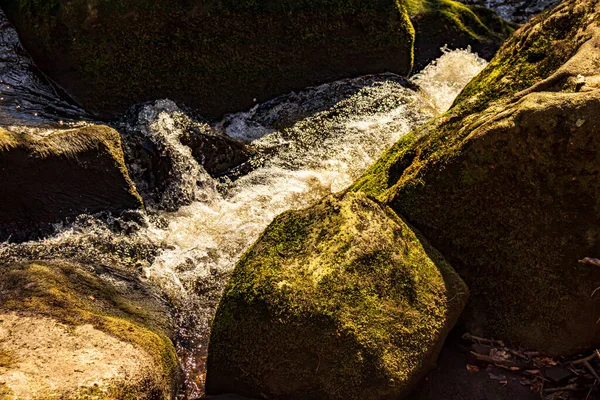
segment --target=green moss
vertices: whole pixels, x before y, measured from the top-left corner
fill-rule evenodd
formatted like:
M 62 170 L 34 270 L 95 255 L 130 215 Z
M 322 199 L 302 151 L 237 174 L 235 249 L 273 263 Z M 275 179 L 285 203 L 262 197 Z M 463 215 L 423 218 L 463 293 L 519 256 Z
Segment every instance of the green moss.
M 566 6 L 559 6 L 553 13 L 544 13 L 536 17 L 503 45 L 498 54 L 486 68 L 473 80 L 469 83 L 455 101 L 455 105 L 463 114 L 481 111 L 491 102 L 505 98 L 533 86 L 548 77 L 574 55 L 577 49 L 590 37 L 579 31 L 589 24 L 589 8 L 583 7 L 570 7 L 566 12 L 561 12 Z
M 467 295 L 467 289 L 442 257 L 390 210 L 361 194 L 349 194 L 339 197 L 330 197 L 310 209 L 284 213 L 270 225 L 259 240 L 238 263 L 222 299 L 213 324 L 209 349 L 207 388 L 209 393 L 232 391 L 253 395 L 264 394 L 292 399 L 315 397 L 358 399 L 394 397 L 405 393 L 433 364 L 442 341 L 460 313 Z
M 464 317 L 469 329 L 482 335 L 501 338 L 522 346 L 536 348 L 552 353 L 567 353 L 598 344 L 600 339 L 593 328 L 597 320 L 598 300 L 589 297 L 600 278 L 599 271 L 578 265 L 577 260 L 597 253 L 599 199 L 596 177 L 598 173 L 597 132 L 600 128 L 593 117 L 598 101 L 593 93 L 573 93 L 572 81 L 580 74 L 599 75 L 586 63 L 595 50 L 581 53 L 582 45 L 590 37 L 585 28 L 596 21 L 595 2 L 569 0 L 520 29 L 506 44 L 483 72 L 468 85 L 449 112 L 414 132 L 390 149 L 351 189 L 375 195 L 418 228 L 455 268 L 470 288 L 472 296 Z M 562 78 L 546 79 L 560 69 L 565 72 Z M 537 89 L 547 93 L 536 93 L 536 87 L 541 81 L 549 82 Z
M 150 397 L 168 398 L 178 383 L 179 367 L 174 347 L 169 336 L 171 328 L 167 313 L 164 307 L 151 298 L 144 300 L 122 291 L 118 291 L 113 287 L 82 267 L 64 262 L 34 262 L 22 264 L 13 264 L 0 266 L 3 272 L 0 287 L 4 294 L 2 310 L 51 317 L 65 324 L 73 326 L 89 324 L 121 340 L 129 342 L 148 353 L 156 363 L 158 376 L 150 378 L 142 385 L 137 385 L 131 389 Z M 115 399 L 125 399 L 131 397 L 115 397 Z M 116 393 L 118 386 L 110 390 Z

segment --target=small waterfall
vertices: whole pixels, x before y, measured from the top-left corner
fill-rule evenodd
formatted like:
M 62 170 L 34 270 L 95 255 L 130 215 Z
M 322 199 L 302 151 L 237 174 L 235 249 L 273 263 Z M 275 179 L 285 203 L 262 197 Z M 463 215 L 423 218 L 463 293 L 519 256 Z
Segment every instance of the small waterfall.
M 123 132 L 124 146 L 144 146 L 168 163 L 166 185 L 157 199 L 146 199 L 148 211 L 132 212 L 117 218 L 110 216 L 81 216 L 73 225 L 56 225 L 56 234 L 41 241 L 0 245 L 0 261 L 34 258 L 67 258 L 90 264 L 134 268 L 140 272 L 140 278 L 161 287 L 175 308 L 179 332 L 178 350 L 187 376 L 186 398 L 195 398 L 203 393 L 206 349 L 211 320 L 226 282 L 238 259 L 277 215 L 287 210 L 308 207 L 329 193 L 345 189 L 377 160 L 380 154 L 402 136 L 448 108 L 458 93 L 485 65 L 485 61 L 466 50 L 446 51 L 440 59 L 409 81 L 392 74 L 382 74 L 344 80 L 311 88 L 274 99 L 245 112 L 229 115 L 211 126 L 194 120 L 167 99 L 136 107 L 117 127 Z M 207 130 L 242 141 L 252 155 L 248 167 L 238 174 L 211 177 L 195 158 L 190 148 L 182 143 L 182 137 L 190 130 Z M 142 194 L 151 192 L 150 186 L 145 183 L 146 167 L 133 160 L 128 167 Z

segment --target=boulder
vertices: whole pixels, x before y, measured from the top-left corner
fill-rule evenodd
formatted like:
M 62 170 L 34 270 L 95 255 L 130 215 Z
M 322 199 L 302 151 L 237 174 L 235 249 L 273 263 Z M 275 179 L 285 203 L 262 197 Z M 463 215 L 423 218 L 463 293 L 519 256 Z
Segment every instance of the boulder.
M 600 254 L 600 124 L 597 117 L 600 106 L 600 53 L 599 6 L 596 0 L 566 0 L 550 12 L 536 17 L 515 33 L 485 70 L 466 87 L 448 113 L 405 137 L 386 153 L 352 188 L 376 196 L 421 231 L 452 265 L 468 285 L 472 295 L 463 318 L 473 334 L 507 340 L 513 344 L 555 354 L 564 354 L 600 344 L 600 297 L 594 290 L 600 286 L 600 269 L 585 257 L 597 258 Z
M 387 208 L 359 192 L 329 197 L 310 209 L 283 213 L 266 230 L 258 241 L 238 263 L 221 301 L 213 323 L 209 347 L 206 388 L 209 395 L 232 393 L 253 397 L 280 399 L 392 399 L 404 394 L 433 367 L 446 335 L 459 316 L 468 296 L 468 290 L 446 261 L 400 218 Z
M 13 240 L 27 239 L 27 233 L 35 230 L 45 224 L 56 223 L 68 217 L 74 217 L 85 212 L 92 213 L 103 211 L 117 212 L 142 206 L 142 201 L 129 177 L 124 163 L 119 134 L 107 126 L 92 125 L 87 127 L 52 131 L 46 134 L 15 133 L 0 128 L 0 202 L 2 206 L 0 210 L 0 241 L 9 237 Z
M 42 399 L 173 399 L 180 380 L 180 371 L 172 340 L 174 331 L 168 309 L 152 290 L 142 287 L 138 281 L 121 273 L 119 277 L 99 275 L 90 267 L 71 263 L 35 261 L 0 265 L 0 396 L 6 400 L 31 398 Z
M 91 3 L 86 0 L 59 0 L 48 3 L 25 0 L 1 0 L 0 4 L 16 27 L 26 48 L 43 71 L 62 86 L 89 111 L 103 117 L 119 115 L 133 104 L 163 98 L 186 104 L 207 118 L 215 118 L 229 112 L 238 111 L 281 94 L 338 79 L 388 71 L 403 75 L 409 74 L 413 66 L 414 30 L 404 1 L 388 0 L 352 0 L 343 2 L 330 0 L 265 0 L 221 1 L 213 0 L 171 1 L 105 0 Z M 451 38 L 456 45 L 500 43 L 506 36 L 506 27 L 497 17 L 489 18 L 485 12 L 472 12 L 466 7 L 449 0 L 410 0 L 410 8 L 417 10 L 414 15 L 434 14 L 427 20 L 440 27 L 441 35 L 430 41 L 426 32 L 417 51 L 428 46 L 434 54 Z M 489 28 L 484 24 L 493 20 Z
M 504 21 L 493 11 L 487 8 L 475 5 L 469 6 L 456 1 L 448 0 L 408 0 L 408 6 L 409 14 L 415 30 L 414 59 L 414 70 L 419 71 L 442 55 L 442 48 L 446 47 L 450 49 L 465 49 L 469 47 L 483 58 L 490 60 L 503 43 L 514 31 L 516 25 Z

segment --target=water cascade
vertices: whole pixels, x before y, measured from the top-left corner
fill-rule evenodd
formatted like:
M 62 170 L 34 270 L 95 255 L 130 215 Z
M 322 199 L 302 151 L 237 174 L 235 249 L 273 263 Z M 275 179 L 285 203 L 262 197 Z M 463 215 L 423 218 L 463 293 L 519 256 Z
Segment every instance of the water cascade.
M 485 66 L 485 61 L 466 50 L 445 51 L 443 56 L 409 81 L 392 74 L 381 74 L 334 82 L 287 95 L 256 106 L 248 111 L 226 116 L 222 121 L 211 123 L 209 128 L 245 143 L 252 153 L 249 167 L 237 174 L 209 175 L 180 139 L 187 129 L 205 129 L 208 123 L 194 120 L 170 100 L 162 100 L 136 107 L 136 118 L 114 123 L 117 129 L 141 137 L 171 163 L 166 188 L 156 202 L 147 202 L 148 208 L 145 212 L 130 212 L 118 218 L 110 215 L 81 216 L 74 223 L 57 225 L 55 233 L 43 240 L 0 245 L 0 261 L 40 258 L 67 258 L 85 263 L 138 270 L 140 279 L 160 287 L 174 307 L 179 333 L 178 348 L 187 379 L 186 390 L 188 399 L 200 395 L 203 389 L 204 360 L 211 319 L 227 279 L 241 254 L 252 244 L 275 216 L 287 210 L 307 207 L 326 194 L 343 190 L 357 178 L 390 146 L 402 136 L 429 119 L 447 110 L 464 85 Z M 16 110 L 9 122 L 20 125 L 39 125 L 39 113 L 34 105 Z M 141 166 L 131 160 L 129 167 L 138 187 L 143 187 Z M 49 115 L 47 125 L 64 117 Z M 32 114 L 31 124 L 23 112 Z

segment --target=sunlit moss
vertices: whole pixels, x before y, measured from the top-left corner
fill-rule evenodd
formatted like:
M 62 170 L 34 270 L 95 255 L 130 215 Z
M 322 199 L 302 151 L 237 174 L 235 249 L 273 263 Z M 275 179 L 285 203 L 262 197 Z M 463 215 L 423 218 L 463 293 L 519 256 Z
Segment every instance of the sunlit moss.
M 172 330 L 165 308 L 161 309 L 153 299 L 143 300 L 116 289 L 82 267 L 77 265 L 64 262 L 41 262 L 1 265 L 2 275 L 0 287 L 4 294 L 1 310 L 51 317 L 69 326 L 88 324 L 121 340 L 129 342 L 148 353 L 156 364 L 156 376 L 150 376 L 143 382 L 131 382 L 132 386 L 125 391 L 122 382 L 113 387 L 97 389 L 85 389 L 81 397 L 73 393 L 73 399 L 95 398 L 86 395 L 92 396 L 94 390 L 116 395 L 101 398 L 112 398 L 119 400 L 134 398 L 168 398 L 178 386 L 179 366 L 174 347 L 170 337 Z
M 335 399 L 387 398 L 403 394 L 432 366 L 441 342 L 458 317 L 468 294 L 466 287 L 440 255 L 388 208 L 358 192 L 337 197 L 331 196 L 310 209 L 284 213 L 269 226 L 258 241 L 238 263 L 221 302 L 214 321 L 209 350 L 207 389 L 211 394 L 236 389 L 236 382 L 243 387 L 250 386 L 252 394 L 264 394 L 289 398 L 321 397 Z

